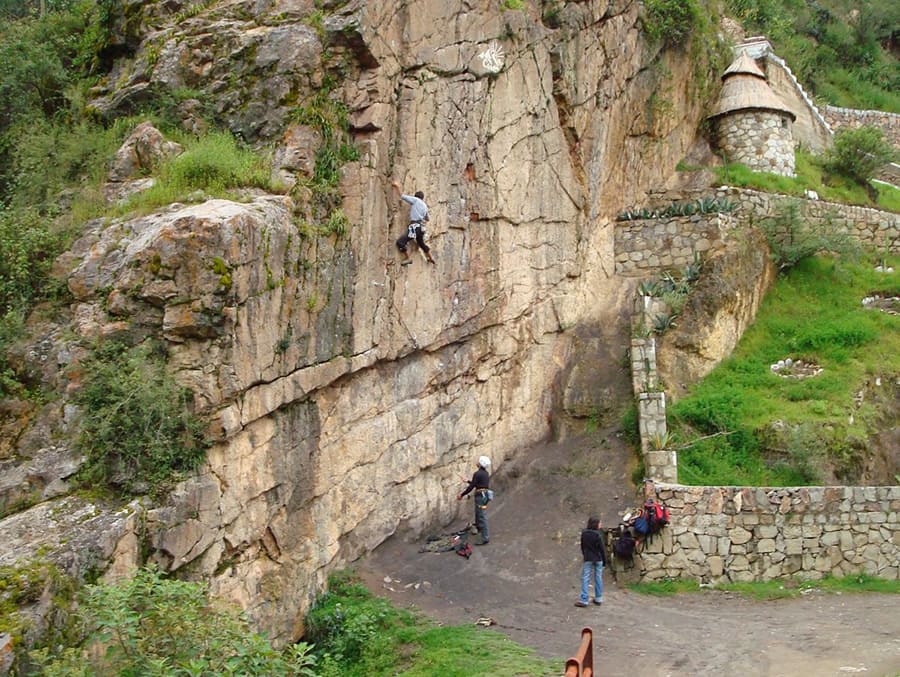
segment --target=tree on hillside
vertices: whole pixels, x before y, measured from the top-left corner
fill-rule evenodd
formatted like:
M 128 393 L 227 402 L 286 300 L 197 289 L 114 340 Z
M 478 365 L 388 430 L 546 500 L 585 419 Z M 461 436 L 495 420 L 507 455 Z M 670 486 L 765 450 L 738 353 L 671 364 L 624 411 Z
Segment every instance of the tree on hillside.
M 75 4 L 75 0 L 0 0 L 0 19 L 7 19 L 22 18 L 30 16 L 42 16 L 50 12 L 70 9 Z
M 825 154 L 824 165 L 828 171 L 845 176 L 873 191 L 870 182 L 879 168 L 893 160 L 895 153 L 878 128 L 864 127 L 840 131 L 835 136 L 834 146 Z

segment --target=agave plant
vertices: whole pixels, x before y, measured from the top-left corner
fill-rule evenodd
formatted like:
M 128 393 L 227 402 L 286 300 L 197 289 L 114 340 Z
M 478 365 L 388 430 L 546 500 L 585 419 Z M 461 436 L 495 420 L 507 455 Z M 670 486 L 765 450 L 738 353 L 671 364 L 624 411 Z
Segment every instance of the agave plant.
M 642 281 L 638 287 L 638 294 L 641 296 L 649 296 L 651 297 L 658 296 L 660 291 L 657 282 L 653 281 Z
M 670 292 L 675 290 L 677 286 L 677 282 L 670 271 L 666 271 L 662 273 L 658 282 L 658 286 L 662 292 Z
M 695 253 L 692 263 L 686 265 L 682 272 L 682 280 L 691 283 L 695 282 L 699 277 L 702 268 L 702 264 L 698 253 Z
M 653 331 L 657 334 L 661 334 L 671 328 L 676 326 L 675 320 L 678 315 L 674 313 L 663 315 L 656 315 L 653 321 Z

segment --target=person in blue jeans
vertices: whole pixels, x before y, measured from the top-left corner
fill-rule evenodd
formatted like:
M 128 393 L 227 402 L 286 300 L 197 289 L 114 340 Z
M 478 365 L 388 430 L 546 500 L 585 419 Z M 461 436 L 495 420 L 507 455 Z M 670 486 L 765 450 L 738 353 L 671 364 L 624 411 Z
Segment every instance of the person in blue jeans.
M 603 568 L 607 561 L 607 555 L 599 518 L 593 516 L 588 519 L 586 528 L 581 531 L 581 547 L 583 558 L 581 588 L 580 598 L 574 605 L 578 607 L 587 607 L 589 599 L 590 584 L 592 577 L 594 584 L 594 604 L 602 605 L 602 576 Z

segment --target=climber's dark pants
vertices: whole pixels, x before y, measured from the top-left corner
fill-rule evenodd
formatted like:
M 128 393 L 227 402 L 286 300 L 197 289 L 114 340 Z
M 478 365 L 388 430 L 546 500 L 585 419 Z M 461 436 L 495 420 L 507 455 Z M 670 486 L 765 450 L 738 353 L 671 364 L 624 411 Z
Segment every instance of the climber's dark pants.
M 415 234 L 415 240 L 420 249 L 427 255 L 430 251 L 430 249 L 425 243 L 425 229 L 422 225 L 414 223 L 410 225 Z M 413 239 L 410 235 L 408 229 L 406 233 L 396 240 L 396 245 L 401 252 L 406 252 L 408 243 Z

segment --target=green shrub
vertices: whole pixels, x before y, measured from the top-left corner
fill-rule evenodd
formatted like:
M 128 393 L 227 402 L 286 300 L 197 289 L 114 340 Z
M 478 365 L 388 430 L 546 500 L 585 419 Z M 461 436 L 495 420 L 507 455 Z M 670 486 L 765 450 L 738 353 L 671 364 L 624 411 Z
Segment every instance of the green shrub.
M 10 154 L 9 180 L 13 191 L 9 197 L 10 208 L 35 210 L 44 215 L 56 217 L 75 206 L 64 203 L 94 200 L 93 215 L 99 215 L 105 205 L 99 194 L 99 187 L 106 177 L 110 160 L 126 135 L 136 123 L 135 118 L 123 118 L 107 128 L 92 122 L 65 123 L 45 121 L 38 119 L 14 125 L 7 134 L 14 147 Z M 66 189 L 72 196 L 63 201 L 59 198 Z
M 861 128 L 839 131 L 835 136 L 833 147 L 828 150 L 825 157 L 824 166 L 829 171 L 846 176 L 863 185 L 867 185 L 874 176 L 877 169 L 891 161 L 895 154 L 884 138 L 881 131 L 872 127 L 859 127 Z
M 82 594 L 79 611 L 84 627 L 84 643 L 78 646 L 68 647 L 54 655 L 47 650 L 33 652 L 32 657 L 41 664 L 44 677 L 100 677 L 124 675 L 166 676 L 175 675 L 289 675 L 315 677 L 309 644 L 299 643 L 279 653 L 264 636 L 252 632 L 247 621 L 235 611 L 211 599 L 205 586 L 166 578 L 154 567 L 138 570 L 132 579 L 112 584 L 86 586 Z
M 0 249 L 4 253 L 0 258 L 0 314 L 27 307 L 35 299 L 40 297 L 49 271 L 55 257 L 59 252 L 59 243 L 50 232 L 47 220 L 31 210 L 16 213 L 0 211 Z
M 329 579 L 329 592 L 319 598 L 311 609 L 306 620 L 306 639 L 315 644 L 317 653 L 326 665 L 370 664 L 370 670 L 381 656 L 392 654 L 394 648 L 386 630 L 397 623 L 412 623 L 412 618 L 406 614 L 396 614 L 385 601 L 372 597 L 365 588 L 346 573 Z
M 8 311 L 0 316 L 0 398 L 17 395 L 22 390 L 22 385 L 7 358 L 8 351 L 12 345 L 24 332 L 24 320 L 21 313 L 16 311 Z
M 800 261 L 819 253 L 828 252 L 852 258 L 858 255 L 859 247 L 848 234 L 830 223 L 810 223 L 800 215 L 798 207 L 792 205 L 778 210 L 774 218 L 764 220 L 759 226 L 766 236 L 774 262 L 783 270 L 794 266 Z
M 10 193 L 11 171 L 15 169 L 8 154 L 16 148 L 16 141 L 9 137 L 9 130 L 17 124 L 40 125 L 44 121 L 73 114 L 77 117 L 82 112 L 69 109 L 69 93 L 78 82 L 86 76 L 92 56 L 85 38 L 100 19 L 100 14 L 96 11 L 99 4 L 89 0 L 81 0 L 71 3 L 54 3 L 66 6 L 41 18 L 25 18 L 0 23 L 0 200 Z M 47 165 L 45 169 L 52 170 L 52 165 Z
M 101 345 L 84 364 L 84 384 L 74 400 L 82 409 L 82 424 L 77 446 L 87 458 L 78 476 L 81 481 L 109 486 L 129 494 L 161 491 L 182 473 L 194 469 L 205 459 L 204 425 L 192 412 L 190 391 L 179 387 L 167 373 L 163 355 L 147 342 L 133 349 L 114 342 Z
M 329 87 L 325 86 L 305 103 L 295 110 L 292 117 L 297 122 L 317 129 L 322 135 L 323 143 L 316 155 L 315 168 L 312 185 L 322 187 L 335 187 L 340 179 L 340 168 L 344 163 L 358 159 L 359 155 L 358 150 L 351 142 L 349 135 L 349 120 L 348 111 L 345 105 L 331 96 Z
M 342 238 L 347 232 L 351 224 L 344 212 L 339 208 L 331 212 L 325 225 L 324 232 L 335 235 Z
M 644 6 L 648 15 L 643 23 L 644 31 L 652 42 L 662 41 L 669 46 L 677 46 L 685 43 L 690 36 L 699 20 L 701 13 L 700 8 L 696 0 L 645 0 Z

